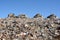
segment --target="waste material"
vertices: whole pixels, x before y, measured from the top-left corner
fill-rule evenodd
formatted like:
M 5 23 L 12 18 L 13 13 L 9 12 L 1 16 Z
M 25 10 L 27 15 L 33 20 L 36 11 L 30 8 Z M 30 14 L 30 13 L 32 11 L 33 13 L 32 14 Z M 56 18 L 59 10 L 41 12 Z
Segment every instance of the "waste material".
M 46 18 L 43 18 L 42 15 L 38 14 L 36 14 L 33 18 L 29 18 L 24 14 L 23 14 L 16 16 L 12 13 L 10 13 L 7 18 L 0 18 L 0 40 L 60 40 L 60 19 L 58 18 L 53 14 L 52 14 Z

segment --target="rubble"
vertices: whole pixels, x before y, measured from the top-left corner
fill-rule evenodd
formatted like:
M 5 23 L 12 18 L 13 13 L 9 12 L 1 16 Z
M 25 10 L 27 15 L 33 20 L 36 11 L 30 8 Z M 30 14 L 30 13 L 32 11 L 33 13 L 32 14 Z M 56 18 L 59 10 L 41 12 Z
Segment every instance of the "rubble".
M 42 17 L 38 12 L 34 17 L 35 18 Z
M 9 15 L 8 13 L 8 17 L 10 18 L 14 17 L 13 18 L 15 17 L 14 13 L 10 13 Z
M 55 18 L 57 17 L 53 14 L 51 14 L 51 15 L 46 18 Z
M 25 14 L 21 14 L 17 16 L 20 18 L 27 18 L 27 16 Z
M 12 13 L 8 14 L 8 17 L 6 18 L 1 18 L 0 21 L 0 40 L 60 40 L 60 19 L 59 18 L 55 18 L 57 17 L 53 14 L 52 14 L 46 18 L 43 18 L 40 14 L 36 14 L 33 18 L 26 18 L 28 17 L 24 14 L 21 14 L 17 16 L 16 16 Z

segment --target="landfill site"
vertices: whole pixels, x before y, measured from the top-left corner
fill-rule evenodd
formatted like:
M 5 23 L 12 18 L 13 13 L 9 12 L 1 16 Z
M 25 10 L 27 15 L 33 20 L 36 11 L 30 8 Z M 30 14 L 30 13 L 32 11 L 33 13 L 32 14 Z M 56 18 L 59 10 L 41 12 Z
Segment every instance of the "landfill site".
M 16 17 L 13 13 L 9 13 L 11 14 L 8 14 L 8 16 L 4 18 L 0 18 L 0 40 L 60 40 L 60 18 L 53 14 L 51 14 L 45 18 L 41 15 L 37 13 L 33 18 L 30 18 L 25 15 L 26 14 L 21 14 L 17 16 Z

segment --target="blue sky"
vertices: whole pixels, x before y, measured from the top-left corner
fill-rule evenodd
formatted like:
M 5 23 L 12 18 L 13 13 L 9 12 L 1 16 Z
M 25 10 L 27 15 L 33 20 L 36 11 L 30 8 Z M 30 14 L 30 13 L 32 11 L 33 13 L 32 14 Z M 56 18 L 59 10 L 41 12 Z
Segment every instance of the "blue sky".
M 33 17 L 36 13 L 40 13 L 42 16 L 46 17 L 51 14 L 53 13 L 57 16 L 60 17 L 60 0 L 0 0 L 0 18 L 4 18 L 8 16 L 7 15 L 10 13 L 14 13 L 16 15 L 22 14 L 22 13 L 27 15 L 29 17 Z

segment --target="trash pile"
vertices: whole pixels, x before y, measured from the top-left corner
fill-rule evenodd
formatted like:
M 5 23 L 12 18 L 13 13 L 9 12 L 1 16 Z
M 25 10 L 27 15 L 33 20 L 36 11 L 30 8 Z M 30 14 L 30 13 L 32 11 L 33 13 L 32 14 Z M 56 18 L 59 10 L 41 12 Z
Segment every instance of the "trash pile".
M 39 14 L 37 14 L 32 18 L 28 18 L 25 14 L 21 14 L 17 16 L 16 16 L 12 13 L 10 13 L 7 18 L 0 18 L 0 40 L 60 40 L 60 19 L 58 18 L 53 14 L 52 14 L 46 18 L 45 18 Z

